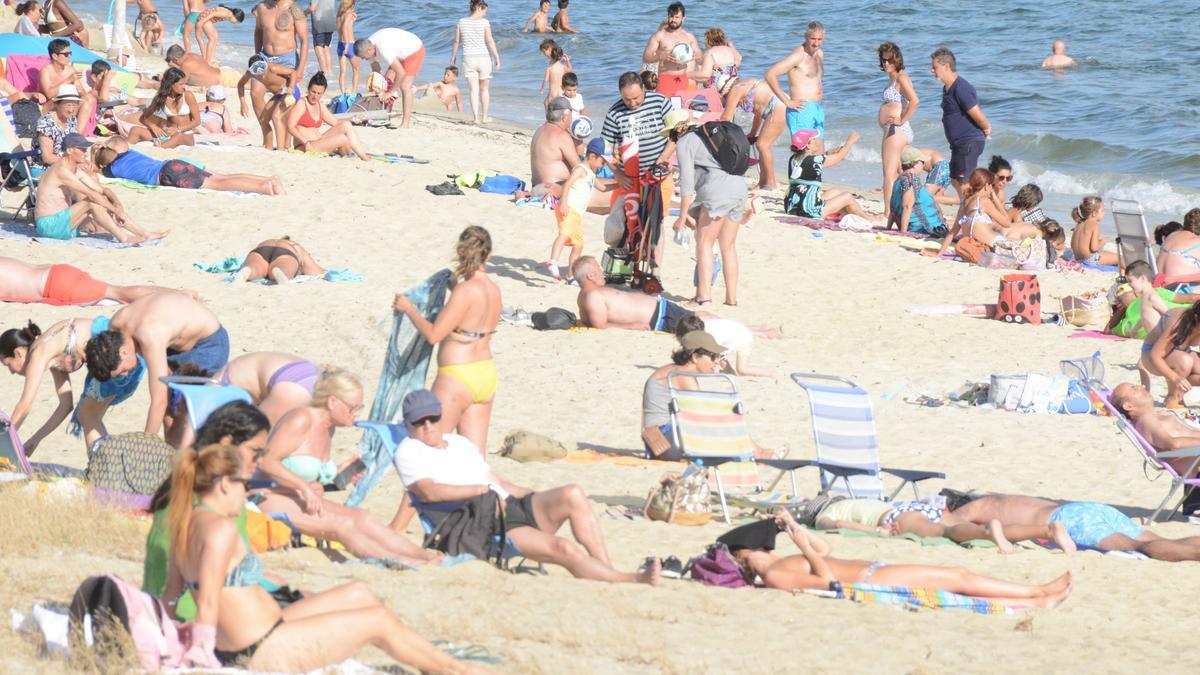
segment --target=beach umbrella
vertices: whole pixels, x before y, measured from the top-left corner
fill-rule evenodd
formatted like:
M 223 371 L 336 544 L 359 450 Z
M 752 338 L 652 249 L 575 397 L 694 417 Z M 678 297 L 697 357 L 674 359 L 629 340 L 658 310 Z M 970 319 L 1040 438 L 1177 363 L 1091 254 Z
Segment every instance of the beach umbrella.
M 48 46 L 52 38 L 30 36 L 13 33 L 0 33 L 0 58 L 5 58 L 15 55 L 27 55 L 48 56 Z M 97 60 L 104 60 L 104 56 L 100 54 L 81 47 L 71 42 L 71 62 L 89 64 Z

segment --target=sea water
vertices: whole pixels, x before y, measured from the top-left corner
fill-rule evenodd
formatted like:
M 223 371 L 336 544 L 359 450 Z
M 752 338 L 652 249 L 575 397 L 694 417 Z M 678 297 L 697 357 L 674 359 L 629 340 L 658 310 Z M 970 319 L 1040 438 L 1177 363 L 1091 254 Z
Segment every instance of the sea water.
M 974 85 L 993 130 L 981 163 L 998 153 L 1012 161 L 1015 177 L 1009 196 L 1025 182 L 1036 182 L 1046 194 L 1046 212 L 1070 227 L 1069 209 L 1085 195 L 1140 200 L 1152 223 L 1180 219 L 1187 209 L 1200 206 L 1200 91 L 1195 84 L 1200 45 L 1196 38 L 1196 2 L 1121 3 L 1095 0 L 1049 3 L 1020 0 L 990 4 L 954 2 L 800 2 L 793 0 L 696 0 L 688 3 L 685 27 L 702 42 L 705 29 L 719 26 L 743 55 L 741 75 L 755 78 L 802 43 L 806 24 L 817 19 L 826 26 L 824 91 L 829 147 L 837 146 L 854 129 L 863 136 L 844 163 L 825 172 L 828 180 L 876 189 L 880 186 L 880 131 L 875 120 L 887 75 L 879 71 L 875 48 L 885 39 L 899 44 L 921 103 L 912 121 L 916 145 L 949 154 L 940 123 L 941 84 L 930 73 L 929 53 L 942 45 L 957 55 L 959 74 Z M 589 114 L 598 125 L 609 105 L 618 99 L 616 80 L 622 72 L 640 69 L 645 42 L 665 17 L 667 3 L 638 0 L 575 0 L 570 7 L 571 25 L 583 32 L 573 35 L 522 33 L 520 27 L 537 6 L 536 0 L 493 0 L 488 14 L 502 63 L 491 84 L 493 117 L 534 127 L 544 119 L 538 91 L 547 61 L 537 48 L 543 38 L 555 38 L 571 58 Z M 382 27 L 400 27 L 420 35 L 428 51 L 418 82 L 439 80 L 448 61 L 457 20 L 466 14 L 468 1 L 359 0 L 356 35 L 361 38 Z M 249 56 L 253 30 L 250 3 L 226 3 L 247 10 L 247 22 L 239 26 L 220 23 L 222 61 L 237 67 Z M 1047 71 L 1038 67 L 1055 39 L 1063 39 L 1079 65 L 1063 72 Z M 167 45 L 179 40 L 172 35 L 182 16 L 179 2 L 160 2 L 157 6 L 168 28 Z M 101 0 L 74 1 L 79 12 L 102 22 L 110 4 Z M 316 58 L 310 53 L 308 72 L 316 70 Z M 128 20 L 131 24 L 137 7 L 130 4 Z M 460 82 L 465 101 L 468 97 L 465 80 Z M 776 152 L 782 165 L 787 151 Z

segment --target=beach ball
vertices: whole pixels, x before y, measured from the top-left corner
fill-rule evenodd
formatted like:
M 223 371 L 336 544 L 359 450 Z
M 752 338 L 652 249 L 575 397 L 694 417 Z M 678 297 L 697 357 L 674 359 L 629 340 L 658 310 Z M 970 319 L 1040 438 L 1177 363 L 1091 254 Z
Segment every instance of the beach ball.
M 693 50 L 689 43 L 681 42 L 674 47 L 671 51 L 672 57 L 681 64 L 686 64 L 692 61 L 693 57 Z
M 593 129 L 593 124 L 589 117 L 584 116 L 580 116 L 572 122 L 570 126 L 570 132 L 573 137 L 579 140 L 587 139 L 591 136 Z

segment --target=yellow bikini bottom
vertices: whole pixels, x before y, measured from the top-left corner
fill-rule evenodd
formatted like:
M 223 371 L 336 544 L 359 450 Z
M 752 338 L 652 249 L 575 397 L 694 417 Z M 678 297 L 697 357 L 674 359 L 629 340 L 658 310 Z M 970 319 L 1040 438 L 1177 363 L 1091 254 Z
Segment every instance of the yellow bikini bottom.
M 446 365 L 438 367 L 438 372 L 457 380 L 465 386 L 471 395 L 473 403 L 483 403 L 492 399 L 498 384 L 498 378 L 493 359 L 488 359 L 471 363 Z

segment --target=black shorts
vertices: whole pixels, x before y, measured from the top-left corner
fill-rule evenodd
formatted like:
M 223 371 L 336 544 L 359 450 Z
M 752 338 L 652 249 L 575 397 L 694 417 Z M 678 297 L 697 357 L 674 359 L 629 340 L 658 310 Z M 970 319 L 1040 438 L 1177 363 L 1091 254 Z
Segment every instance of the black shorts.
M 316 47 L 328 47 L 332 44 L 333 32 L 315 32 L 312 35 L 314 49 Z
M 510 496 L 505 500 L 505 529 L 510 530 L 520 527 L 532 527 L 538 530 L 538 524 L 533 510 L 532 499 L 535 493 L 531 493 L 521 498 Z
M 951 145 L 951 156 L 949 168 L 951 179 L 961 183 L 967 181 L 971 173 L 977 166 L 979 158 L 984 150 L 985 140 L 977 140 L 964 142 L 959 144 Z
M 658 303 L 649 321 L 649 327 L 651 331 L 659 331 L 673 334 L 678 323 L 681 319 L 694 313 L 660 296 L 657 301 Z
M 167 161 L 160 170 L 159 179 L 159 184 L 163 186 L 190 189 L 200 189 L 205 181 L 211 174 L 197 166 L 188 162 L 176 159 Z

